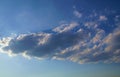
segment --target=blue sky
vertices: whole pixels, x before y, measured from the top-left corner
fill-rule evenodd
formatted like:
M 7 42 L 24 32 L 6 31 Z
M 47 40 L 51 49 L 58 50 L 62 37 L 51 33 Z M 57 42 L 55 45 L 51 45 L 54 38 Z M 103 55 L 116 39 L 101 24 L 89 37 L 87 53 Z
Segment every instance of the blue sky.
M 120 39 L 120 1 L 118 0 L 100 0 L 102 1 L 94 0 L 0 0 L 0 76 L 3 77 L 120 77 Z

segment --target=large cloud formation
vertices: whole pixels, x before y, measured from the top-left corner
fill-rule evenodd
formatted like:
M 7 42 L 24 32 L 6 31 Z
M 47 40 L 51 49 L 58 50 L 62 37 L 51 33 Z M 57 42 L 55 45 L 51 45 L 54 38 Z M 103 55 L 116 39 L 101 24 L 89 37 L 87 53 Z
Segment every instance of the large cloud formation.
M 89 16 L 88 16 L 87 20 L 82 22 L 73 22 L 65 24 L 61 24 L 61 25 L 55 28 L 48 32 L 33 33 L 27 34 L 22 34 L 17 36 L 13 38 L 12 37 L 0 39 L 0 52 L 7 53 L 13 55 L 23 55 L 21 56 L 32 58 L 30 57 L 41 59 L 50 59 L 63 60 L 67 60 L 79 63 L 96 63 L 98 62 L 111 63 L 115 62 L 116 63 L 120 62 L 120 30 L 118 20 L 119 22 L 119 16 L 114 16 L 114 24 L 110 21 L 111 19 L 106 16 L 93 14 Z M 115 25 L 112 27 L 108 25 L 110 25 Z M 107 29 L 109 28 L 110 30 Z

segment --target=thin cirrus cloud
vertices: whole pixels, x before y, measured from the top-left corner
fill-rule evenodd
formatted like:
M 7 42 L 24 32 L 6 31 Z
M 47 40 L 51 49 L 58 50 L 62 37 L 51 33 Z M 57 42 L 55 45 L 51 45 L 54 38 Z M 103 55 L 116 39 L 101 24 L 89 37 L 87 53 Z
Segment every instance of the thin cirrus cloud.
M 15 37 L 10 37 L 1 39 L 0 42 L 0 49 L 2 53 L 7 53 L 13 55 L 21 55 L 25 57 L 31 58 L 46 59 L 65 60 L 66 60 L 79 63 L 81 64 L 84 63 L 96 63 L 100 62 L 107 63 L 119 63 L 120 61 L 120 34 L 119 27 L 120 27 L 117 21 L 120 21 L 120 20 L 116 18 L 116 16 L 112 18 L 115 26 L 114 26 L 108 33 L 106 28 L 111 28 L 109 18 L 106 17 L 109 15 L 99 15 L 89 14 L 93 16 L 94 17 L 91 17 L 87 16 L 87 20 L 83 22 L 79 22 L 75 21 L 74 22 L 61 24 L 61 25 L 53 29 L 52 29 L 48 32 L 33 33 L 27 34 L 21 34 Z M 104 24 L 105 28 L 102 28 L 101 25 L 103 26 Z M 75 12 L 75 17 L 77 13 L 78 18 L 79 17 L 77 12 L 76 14 Z M 92 19 L 97 18 L 94 20 Z

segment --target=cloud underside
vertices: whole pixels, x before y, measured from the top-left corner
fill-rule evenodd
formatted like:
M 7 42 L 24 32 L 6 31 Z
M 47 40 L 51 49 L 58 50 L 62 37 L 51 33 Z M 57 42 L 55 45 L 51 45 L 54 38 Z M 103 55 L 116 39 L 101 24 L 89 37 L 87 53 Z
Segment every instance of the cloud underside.
M 104 24 L 108 19 L 104 16 L 100 16 L 99 15 L 100 19 L 93 21 L 88 21 L 83 23 L 83 28 L 80 23 L 74 22 L 72 22 L 68 24 L 62 24 L 59 26 L 53 29 L 48 32 L 33 33 L 27 34 L 22 34 L 17 36 L 13 38 L 12 37 L 0 39 L 0 52 L 7 53 L 13 55 L 21 55 L 28 58 L 48 59 L 63 60 L 67 60 L 79 63 L 95 63 L 99 62 L 106 63 L 119 63 L 120 61 L 120 30 L 119 26 L 118 26 L 111 32 L 107 33 L 105 29 L 99 27 L 99 25 Z M 116 24 L 118 25 L 120 24 Z

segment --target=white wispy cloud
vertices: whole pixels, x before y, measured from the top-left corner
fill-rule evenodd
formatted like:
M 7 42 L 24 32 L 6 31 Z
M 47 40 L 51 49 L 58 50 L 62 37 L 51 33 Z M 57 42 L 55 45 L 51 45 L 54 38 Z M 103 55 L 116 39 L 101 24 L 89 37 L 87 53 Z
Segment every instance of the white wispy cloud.
M 80 11 L 74 10 L 73 14 L 77 17 L 80 18 L 82 17 L 82 13 L 78 12 Z

